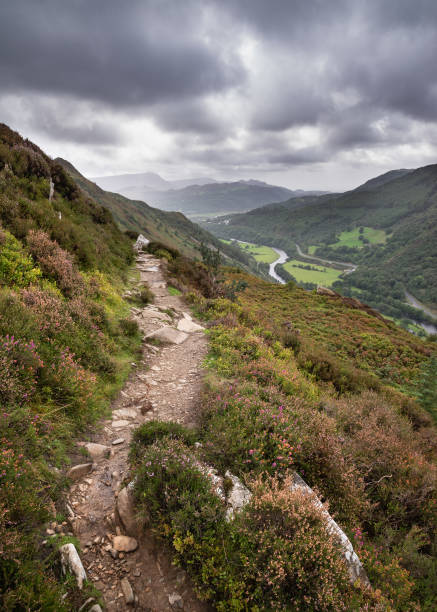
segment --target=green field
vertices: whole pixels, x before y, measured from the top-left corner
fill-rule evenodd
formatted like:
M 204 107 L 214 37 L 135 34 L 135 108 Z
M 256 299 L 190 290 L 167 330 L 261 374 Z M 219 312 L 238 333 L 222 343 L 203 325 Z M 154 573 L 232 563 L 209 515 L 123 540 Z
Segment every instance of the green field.
M 346 246 L 350 247 L 361 248 L 364 246 L 363 242 L 359 238 L 360 235 L 358 227 L 351 231 L 343 231 L 339 236 L 336 242 L 330 245 L 332 247 L 337 247 Z M 364 239 L 367 239 L 369 244 L 382 244 L 386 242 L 386 235 L 385 231 L 368 227 L 363 227 L 362 235 Z
M 313 263 L 309 264 L 293 259 L 285 263 L 283 267 L 295 278 L 297 282 L 313 283 L 325 286 L 329 286 L 340 277 L 343 271 L 328 267 L 327 267 Z M 310 270 L 303 269 L 299 267 L 301 265 L 310 265 L 312 269 Z
M 258 245 L 251 243 L 240 243 L 236 242 L 235 244 L 241 248 L 245 252 L 246 252 L 254 257 L 256 261 L 265 263 L 269 264 L 273 262 L 279 258 L 275 251 L 271 248 L 266 246 Z M 222 239 L 222 243 L 231 244 L 231 241 Z

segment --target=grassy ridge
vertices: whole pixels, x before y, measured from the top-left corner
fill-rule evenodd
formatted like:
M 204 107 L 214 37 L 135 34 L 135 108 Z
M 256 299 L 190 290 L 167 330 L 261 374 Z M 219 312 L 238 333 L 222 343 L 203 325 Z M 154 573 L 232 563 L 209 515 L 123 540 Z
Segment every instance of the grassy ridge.
M 66 483 L 62 470 L 68 463 L 68 453 L 76 436 L 105 412 L 113 395 L 123 384 L 140 341 L 138 332 L 128 319 L 129 307 L 120 297 L 133 257 L 131 241 L 117 228 L 109 211 L 83 194 L 60 166 L 51 160 L 37 147 L 2 125 L 0 129 L 0 400 L 2 407 L 0 426 L 1 451 L 0 456 L 0 604 L 1 610 L 77 610 L 89 593 L 88 587 L 79 595 L 72 580 L 61 580 L 56 549 L 62 539 L 55 535 L 46 546 L 40 545 L 44 535 L 42 524 L 57 513 L 55 505 Z M 54 181 L 54 195 L 49 201 L 49 179 Z

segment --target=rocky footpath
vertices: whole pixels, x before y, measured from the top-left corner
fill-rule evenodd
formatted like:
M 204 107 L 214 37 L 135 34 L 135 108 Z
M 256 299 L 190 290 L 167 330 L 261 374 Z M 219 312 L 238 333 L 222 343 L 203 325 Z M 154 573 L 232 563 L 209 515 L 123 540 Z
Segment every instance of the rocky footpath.
M 187 426 L 196 424 L 197 405 L 202 379 L 201 364 L 208 348 L 202 326 L 193 321 L 181 299 L 168 293 L 160 261 L 147 254 L 139 254 L 137 261 L 141 283 L 147 282 L 155 296 L 154 303 L 141 308 L 132 308 L 132 313 L 144 336 L 142 360 L 135 365 L 129 380 L 112 406 L 112 415 L 89 435 L 89 439 L 78 444 L 85 460 L 72 467 L 68 474 L 73 483 L 65 506 L 71 530 L 80 541 L 81 559 L 73 545 L 67 545 L 60 550 L 65 571 L 73 571 L 80 586 L 86 577 L 103 593 L 105 610 L 114 611 L 133 609 L 148 611 L 189 610 L 194 612 L 208 610 L 208 606 L 198 600 L 185 572 L 171 564 L 171 558 L 135 516 L 129 488 L 125 482 L 128 477 L 128 451 L 132 430 L 147 420 L 154 419 L 177 421 Z M 84 610 L 97 609 L 91 600 Z

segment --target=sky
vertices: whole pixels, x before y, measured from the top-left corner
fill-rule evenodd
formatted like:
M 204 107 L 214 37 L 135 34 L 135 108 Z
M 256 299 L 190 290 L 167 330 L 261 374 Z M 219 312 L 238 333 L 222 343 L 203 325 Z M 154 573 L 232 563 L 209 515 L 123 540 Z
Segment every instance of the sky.
M 220 180 L 257 179 L 297 189 L 345 190 L 393 168 L 413 168 L 437 162 L 437 2 L 433 0 L 13 0 L 0 6 L 0 120 L 41 146 L 50 156 L 68 158 L 86 177 L 153 171 L 168 179 L 210 177 Z

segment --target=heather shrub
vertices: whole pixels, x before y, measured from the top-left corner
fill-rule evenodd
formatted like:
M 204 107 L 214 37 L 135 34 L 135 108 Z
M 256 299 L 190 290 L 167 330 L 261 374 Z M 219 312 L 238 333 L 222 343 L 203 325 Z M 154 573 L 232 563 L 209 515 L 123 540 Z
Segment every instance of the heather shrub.
M 292 479 L 287 476 L 283 482 L 273 479 L 266 481 L 260 477 L 252 483 L 253 493 L 252 501 L 235 521 L 243 567 L 241 571 L 246 586 L 245 595 L 249 607 L 262 606 L 254 609 L 288 610 L 311 610 L 336 611 L 353 609 L 351 593 L 347 569 L 339 551 L 338 543 L 328 534 L 323 509 L 316 503 L 316 497 L 298 490 L 291 490 Z
M 167 422 L 151 420 L 143 424 L 133 432 L 129 456 L 131 463 L 137 463 L 142 457 L 143 451 L 149 446 L 162 439 L 167 437 L 179 440 L 188 446 L 192 446 L 196 440 L 196 436 L 195 432 L 175 422 Z
M 17 339 L 13 336 L 0 337 L 0 401 L 3 406 L 16 402 L 19 403 L 27 402 L 35 392 L 37 381 L 37 374 L 43 363 L 37 351 L 33 341 L 27 342 Z
M 74 263 L 72 256 L 66 251 L 59 246 L 57 242 L 51 240 L 47 234 L 41 230 L 31 230 L 27 236 L 27 243 L 30 251 L 45 275 L 56 282 L 61 291 L 67 296 L 71 297 L 82 292 L 84 288 L 83 280 Z

